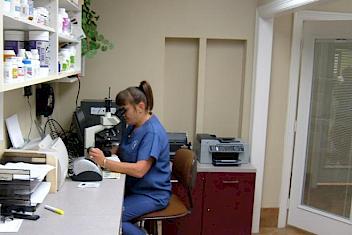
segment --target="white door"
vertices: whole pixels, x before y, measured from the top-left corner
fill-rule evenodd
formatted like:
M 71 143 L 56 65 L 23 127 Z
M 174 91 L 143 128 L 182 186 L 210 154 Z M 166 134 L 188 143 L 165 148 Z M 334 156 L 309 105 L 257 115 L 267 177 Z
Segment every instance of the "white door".
M 316 234 L 328 235 L 335 234 L 343 235 L 352 234 L 352 128 L 352 21 L 306 21 L 304 25 L 300 83 L 297 115 L 296 132 L 293 163 L 288 224 L 298 227 Z

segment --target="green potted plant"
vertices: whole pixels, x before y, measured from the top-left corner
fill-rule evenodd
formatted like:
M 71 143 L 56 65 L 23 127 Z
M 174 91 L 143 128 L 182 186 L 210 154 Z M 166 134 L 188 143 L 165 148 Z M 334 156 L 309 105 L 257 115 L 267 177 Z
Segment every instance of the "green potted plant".
M 88 58 L 90 58 L 97 54 L 98 50 L 104 52 L 108 50 L 113 48 L 113 44 L 102 35 L 104 34 L 99 33 L 97 27 L 97 23 L 100 17 L 91 7 L 91 0 L 84 0 L 84 3 L 82 7 L 82 28 L 87 38 L 82 39 L 82 55 Z

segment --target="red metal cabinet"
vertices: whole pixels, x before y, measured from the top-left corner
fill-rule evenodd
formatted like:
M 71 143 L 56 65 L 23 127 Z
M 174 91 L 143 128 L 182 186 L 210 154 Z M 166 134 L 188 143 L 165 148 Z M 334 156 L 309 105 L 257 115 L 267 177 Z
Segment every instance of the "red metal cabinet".
M 203 195 L 203 208 L 202 235 L 211 235 L 215 234 L 224 235 L 246 235 L 251 234 L 252 217 L 254 193 L 254 186 L 255 174 L 249 173 L 206 173 L 205 183 Z
M 202 172 L 197 174 L 196 185 L 193 192 L 194 209 L 192 211 L 191 215 L 175 220 L 163 221 L 163 234 L 170 235 L 243 235 L 251 234 L 252 216 L 254 195 L 255 173 L 233 173 L 215 172 Z M 177 184 L 173 186 L 173 191 L 182 197 L 185 197 L 185 193 Z

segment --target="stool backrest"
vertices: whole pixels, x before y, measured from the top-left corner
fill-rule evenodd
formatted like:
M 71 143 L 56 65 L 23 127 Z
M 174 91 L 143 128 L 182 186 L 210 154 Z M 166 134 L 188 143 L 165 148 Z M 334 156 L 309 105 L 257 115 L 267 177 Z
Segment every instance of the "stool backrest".
M 192 150 L 186 149 L 180 149 L 176 151 L 172 167 L 172 173 L 173 175 L 183 186 L 186 189 L 189 202 L 190 209 L 194 208 L 193 207 L 192 194 L 192 190 L 195 184 L 197 169 L 196 158 L 195 154 Z

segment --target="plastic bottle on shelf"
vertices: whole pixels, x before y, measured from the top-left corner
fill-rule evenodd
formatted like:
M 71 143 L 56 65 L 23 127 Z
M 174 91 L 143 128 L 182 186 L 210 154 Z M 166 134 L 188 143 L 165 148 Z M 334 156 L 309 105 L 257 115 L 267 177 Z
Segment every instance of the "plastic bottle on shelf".
M 19 50 L 25 48 L 24 44 L 25 40 L 25 33 L 24 31 L 14 30 L 7 30 L 5 31 L 4 32 L 4 50 L 14 50 L 16 54 L 18 54 Z
M 11 11 L 10 11 L 13 16 L 16 17 L 20 17 L 21 15 L 21 4 L 20 0 L 11 0 Z
M 65 71 L 66 71 L 71 69 L 70 60 L 70 49 L 68 48 L 61 48 L 60 51 L 63 57 L 63 67 Z
M 29 59 L 24 59 L 23 62 L 25 75 L 25 79 L 32 79 L 33 77 L 33 70 L 32 61 Z
M 21 4 L 21 17 L 25 19 L 28 19 L 29 13 L 29 7 L 28 0 L 20 0 Z
M 58 32 L 59 34 L 63 34 L 63 25 L 65 12 L 65 8 L 59 8 L 58 19 Z
M 72 46 L 68 46 L 68 48 L 70 51 L 70 68 L 74 70 L 75 69 L 76 61 L 76 50 L 75 46 L 71 45 Z
M 11 11 L 11 0 L 4 0 L 3 7 L 4 12 L 10 13 Z
M 40 76 L 48 76 L 49 72 L 49 32 L 45 31 L 29 31 L 29 47 L 32 49 L 37 49 L 39 55 L 40 67 Z
M 33 20 L 34 14 L 34 7 L 33 0 L 28 0 L 28 18 L 29 20 Z
M 13 57 L 17 56 L 16 55 L 14 50 L 4 50 L 3 55 L 3 60 L 5 61 L 10 58 Z
M 34 8 L 34 22 L 40 25 L 50 26 L 49 25 L 49 13 L 47 9 L 43 7 L 36 7 L 38 8 Z
M 17 74 L 18 72 L 17 76 L 18 80 L 23 80 L 25 78 L 25 74 L 23 62 L 22 63 L 23 59 L 22 57 L 15 57 L 17 60 Z
M 31 51 L 32 57 L 31 57 L 33 72 L 33 78 L 39 77 L 40 75 L 40 67 L 39 54 L 37 49 L 32 49 Z
M 18 75 L 18 71 L 17 58 L 15 57 L 10 57 L 12 58 L 8 58 L 7 61 L 10 61 L 12 65 L 12 81 L 17 81 Z
M 8 83 L 12 82 L 13 78 L 12 74 L 13 66 L 11 60 L 8 60 L 4 62 L 4 78 L 6 83 Z
M 65 9 L 63 8 L 61 9 L 63 9 L 60 13 L 61 18 L 62 16 L 62 33 L 66 35 L 70 35 L 70 25 L 71 23 L 68 15 Z
M 20 49 L 18 53 L 17 54 L 18 57 L 26 58 L 25 51 L 25 49 Z

